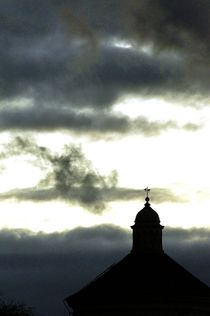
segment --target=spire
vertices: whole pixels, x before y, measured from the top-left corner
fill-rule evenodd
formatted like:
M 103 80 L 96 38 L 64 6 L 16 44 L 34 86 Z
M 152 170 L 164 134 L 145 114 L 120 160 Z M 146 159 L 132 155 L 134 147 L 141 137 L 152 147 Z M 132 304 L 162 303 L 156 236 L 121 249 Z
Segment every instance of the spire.
M 137 213 L 135 220 L 135 224 L 131 227 L 133 230 L 133 244 L 132 253 L 158 253 L 163 251 L 162 246 L 162 230 L 165 226 L 160 225 L 160 220 L 157 212 L 152 209 L 149 202 L 150 200 L 148 194 L 151 190 L 147 188 L 143 190 L 147 191 L 146 192 L 146 196 L 145 200 L 146 202 L 143 209 Z
M 143 190 L 146 191 L 146 195 L 145 202 L 146 200 L 145 206 L 148 205 L 150 205 L 149 201 L 150 201 L 149 195 L 150 189 L 147 187 Z

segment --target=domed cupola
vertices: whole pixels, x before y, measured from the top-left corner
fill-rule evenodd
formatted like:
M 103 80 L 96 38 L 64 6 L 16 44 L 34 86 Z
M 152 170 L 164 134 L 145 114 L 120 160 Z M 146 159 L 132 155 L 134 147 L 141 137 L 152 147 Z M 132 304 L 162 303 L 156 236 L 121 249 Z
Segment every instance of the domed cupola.
M 150 206 L 149 199 L 150 201 L 149 197 L 146 197 L 146 201 L 145 206 L 142 210 L 137 213 L 135 221 L 136 224 L 142 224 L 140 225 L 149 224 L 159 224 L 160 222 L 159 216 L 158 216 L 157 212 L 153 210 Z
M 144 190 L 148 192 L 145 200 L 146 202 L 143 209 L 137 213 L 135 220 L 135 224 L 131 227 L 133 230 L 133 244 L 132 253 L 152 253 L 163 252 L 162 245 L 162 230 L 165 226 L 160 225 L 160 220 L 157 212 L 153 210 L 150 206 L 148 194 L 149 190 L 148 188 Z

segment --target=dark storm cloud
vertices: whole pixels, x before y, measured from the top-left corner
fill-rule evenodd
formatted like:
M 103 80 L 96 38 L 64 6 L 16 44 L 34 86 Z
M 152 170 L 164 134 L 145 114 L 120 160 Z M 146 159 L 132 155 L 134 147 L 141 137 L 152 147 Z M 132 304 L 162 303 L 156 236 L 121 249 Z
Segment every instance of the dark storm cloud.
M 131 236 L 131 231 L 124 230 L 115 226 L 103 225 L 90 228 L 78 228 L 71 231 L 50 234 L 38 233 L 22 230 L 4 230 L 0 231 L 0 262 L 1 294 L 6 298 L 11 298 L 18 299 L 34 307 L 43 316 L 52 315 L 56 316 L 67 315 L 62 302 L 64 298 L 85 285 L 111 265 L 117 262 L 130 251 L 132 243 Z M 180 228 L 170 229 L 164 229 L 165 233 L 164 237 L 165 251 L 181 264 L 188 269 L 203 281 L 209 284 L 210 266 L 209 256 L 210 234 L 209 230 L 199 229 L 184 230 Z
M 1 1 L 0 6 L 1 17 L 0 52 L 0 84 L 1 114 L 0 129 L 51 129 L 62 128 L 84 132 L 106 132 L 131 133 L 137 125 L 135 132 L 147 135 L 153 135 L 166 127 L 179 128 L 178 123 L 172 121 L 162 125 L 157 122 L 150 122 L 143 116 L 136 122 L 131 121 L 126 117 L 117 117 L 111 111 L 113 105 L 124 97 L 129 95 L 173 97 L 181 94 L 184 98 L 203 93 L 208 93 L 208 67 L 204 69 L 196 66 L 197 62 L 193 62 L 192 69 L 196 68 L 197 76 L 193 75 L 189 81 L 189 75 L 185 73 L 188 68 L 188 56 L 193 48 L 197 47 L 196 56 L 208 45 L 208 41 L 202 41 L 203 47 L 194 44 L 206 38 L 208 26 L 207 18 L 209 6 L 203 0 L 198 7 L 198 2 L 182 1 L 179 7 L 176 2 L 158 1 L 107 1 L 59 1 L 33 1 Z M 124 39 L 128 41 L 135 42 L 139 44 L 152 43 L 152 48 L 157 47 L 156 51 L 140 51 L 137 47 L 128 49 L 113 46 L 113 41 Z M 18 99 L 21 103 L 23 98 L 29 99 L 34 106 L 14 107 L 10 102 Z M 91 115 L 82 113 L 79 109 L 97 111 Z M 184 46 L 181 41 L 184 33 L 187 39 Z M 191 123 L 185 126 L 188 131 Z M 173 40 L 172 32 L 176 38 Z M 196 17 L 195 12 L 200 13 Z
M 151 49 L 153 56 L 168 56 L 169 60 L 171 56 L 175 56 L 182 61 L 182 68 L 183 76 L 180 85 L 176 87 L 176 83 L 171 76 L 172 84 L 179 94 L 185 90 L 188 98 L 197 94 L 201 96 L 205 95 L 209 95 L 209 69 L 210 65 L 209 61 L 210 43 L 210 6 L 209 1 L 203 0 L 197 0 L 193 1 L 189 0 L 174 0 L 170 1 L 164 0 L 140 0 L 142 1 L 133 0 L 125 5 L 126 11 L 121 17 L 125 32 L 124 35 L 128 40 L 133 41 L 138 45 L 148 45 Z M 166 92 L 165 86 L 163 87 L 163 96 Z
M 203 281 L 210 285 L 209 257 L 210 233 L 208 228 L 200 228 L 202 229 L 195 228 L 189 229 L 173 228 L 169 228 L 165 230 L 164 237 L 165 250 L 174 258 L 175 258 L 188 269 L 197 276 Z
M 8 52 L 2 57 L 1 76 L 1 98 L 15 98 L 28 97 L 33 99 L 37 108 L 46 105 L 55 106 L 59 108 L 65 105 L 71 108 L 83 107 L 100 109 L 109 108 L 121 97 L 133 93 L 145 95 L 162 95 L 162 89 L 169 92 L 176 90 L 179 86 L 182 87 L 183 77 L 183 72 L 180 63 L 176 58 L 171 60 L 166 57 L 161 57 L 149 56 L 145 53 L 129 49 L 116 48 L 103 45 L 100 46 L 100 54 L 95 64 L 90 64 L 88 68 L 84 68 L 82 72 L 75 69 L 71 62 L 75 63 L 72 51 L 77 50 L 73 44 L 69 44 L 66 50 L 62 51 L 61 47 L 65 46 L 64 39 L 60 39 L 58 35 L 53 35 L 59 38 L 51 39 L 42 42 L 31 46 L 10 48 Z M 54 39 L 59 47 L 55 46 Z
M 34 234 L 29 231 L 19 230 L 4 230 L 0 232 L 1 250 L 0 262 L 1 294 L 6 298 L 14 299 L 23 301 L 29 305 L 35 307 L 37 311 L 41 313 L 41 316 L 54 315 L 54 316 L 67 315 L 63 304 L 63 300 L 70 292 L 79 288 L 98 274 L 124 254 L 129 248 L 129 239 L 127 233 L 117 227 L 104 225 L 90 229 L 79 228 L 69 232 L 46 234 L 42 233 Z
M 129 2 L 126 8 L 130 8 L 130 15 L 128 14 L 127 24 L 129 32 L 129 37 L 133 38 L 140 42 L 151 43 L 158 50 L 174 51 L 183 54 L 188 58 L 209 62 L 208 58 L 210 46 L 210 22 L 210 5 L 209 1 L 203 0 L 174 0 L 170 1 L 164 0 L 144 0 L 138 1 L 134 0 Z
M 183 129 L 189 131 L 193 131 L 201 128 L 201 126 L 190 122 L 180 127 L 177 122 L 172 120 L 166 121 L 152 121 L 143 116 L 140 116 L 135 119 L 131 119 L 125 115 L 115 114 L 108 112 L 95 112 L 93 111 L 85 113 L 72 111 L 71 109 L 61 107 L 60 109 L 54 107 L 52 108 L 47 107 L 41 108 L 31 107 L 26 109 L 0 109 L 0 130 L 10 129 L 11 130 L 29 130 L 33 131 L 35 130 L 52 131 L 60 129 L 63 130 L 68 130 L 80 134 L 85 132 L 90 136 L 94 136 L 99 138 L 106 135 L 108 136 L 119 137 L 119 135 L 130 133 L 140 133 L 147 137 L 157 135 L 169 129 Z

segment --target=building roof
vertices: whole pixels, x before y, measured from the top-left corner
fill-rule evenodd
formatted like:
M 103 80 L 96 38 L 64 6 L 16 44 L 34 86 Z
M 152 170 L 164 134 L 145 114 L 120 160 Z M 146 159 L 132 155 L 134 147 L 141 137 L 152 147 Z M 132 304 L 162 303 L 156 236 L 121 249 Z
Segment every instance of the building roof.
M 158 214 L 150 207 L 148 195 L 147 194 L 145 206 L 137 215 L 135 221 L 135 225 L 131 226 L 133 233 L 133 247 L 130 253 L 121 260 L 117 264 L 113 265 L 101 274 L 89 284 L 76 293 L 66 298 L 66 303 L 74 309 L 82 306 L 129 305 L 140 305 L 155 299 L 165 302 L 167 299 L 174 298 L 180 299 L 191 298 L 195 299 L 202 298 L 210 300 L 210 288 L 189 272 L 165 253 L 162 248 L 162 230 L 164 226 L 160 225 L 160 220 Z
M 153 254 L 136 254 L 130 253 L 119 262 L 108 269 L 85 287 L 75 294 L 68 297 L 65 301 L 72 307 L 88 305 L 122 304 L 139 304 L 144 301 L 153 297 L 159 298 L 163 297 L 164 301 L 168 297 L 210 297 L 210 288 L 167 255 L 165 253 Z

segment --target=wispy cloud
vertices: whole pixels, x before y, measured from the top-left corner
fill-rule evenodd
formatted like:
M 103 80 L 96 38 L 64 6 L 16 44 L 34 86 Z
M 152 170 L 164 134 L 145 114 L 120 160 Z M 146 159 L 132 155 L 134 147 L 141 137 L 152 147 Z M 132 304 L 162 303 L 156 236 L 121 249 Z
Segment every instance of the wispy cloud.
M 1 153 L 0 157 L 3 161 L 9 157 L 29 155 L 28 160 L 31 156 L 31 163 L 34 164 L 43 171 L 43 177 L 35 187 L 16 189 L 6 192 L 0 194 L 0 200 L 15 199 L 19 201 L 26 201 L 30 200 L 34 202 L 39 202 L 55 200 L 62 200 L 73 203 L 77 203 L 94 213 L 101 213 L 106 207 L 107 203 L 114 201 L 144 199 L 145 195 L 144 190 L 140 190 L 129 188 L 117 187 L 118 177 L 117 172 L 113 171 L 110 175 L 106 176 L 101 175 L 93 166 L 90 161 L 86 159 L 80 147 L 73 145 L 65 146 L 63 152 L 57 153 L 50 151 L 48 148 L 40 146 L 34 141 L 28 138 L 23 138 L 18 136 L 5 146 Z M 169 202 L 186 202 L 183 198 L 176 195 L 169 189 L 163 188 L 153 188 L 153 201 L 156 203 Z
M 99 213 L 105 208 L 105 204 L 109 202 L 117 201 L 144 200 L 145 196 L 144 190 L 140 190 L 129 188 L 116 187 L 108 188 L 106 187 L 102 188 L 98 188 L 94 193 L 100 196 L 97 198 L 91 198 L 92 191 L 90 194 L 89 198 L 90 207 L 87 202 L 82 200 L 81 187 L 76 188 L 74 187 L 69 189 L 68 194 L 61 194 L 63 192 L 53 187 L 51 188 L 41 188 L 33 187 L 35 188 L 16 189 L 6 192 L 0 194 L 0 200 L 15 199 L 19 201 L 26 201 L 30 200 L 34 202 L 39 202 L 55 200 L 63 200 L 68 201 L 72 203 L 78 203 L 89 210 L 94 212 Z M 178 196 L 168 189 L 162 188 L 153 188 L 153 202 L 158 204 L 159 203 L 164 203 L 168 202 L 177 203 L 183 203 L 188 201 L 182 197 Z M 97 207 L 92 208 L 91 206 L 92 202 L 94 204 L 97 200 L 103 202 L 103 207 Z
M 104 201 L 101 192 L 105 189 L 110 188 L 115 186 L 117 181 L 117 175 L 114 170 L 108 177 L 99 174 L 94 168 L 89 160 L 85 158 L 80 147 L 73 145 L 66 145 L 62 153 L 55 153 L 49 150 L 48 148 L 39 146 L 33 141 L 26 138 L 17 137 L 5 146 L 5 150 L 1 154 L 1 158 L 5 159 L 8 157 L 27 154 L 33 156 L 32 163 L 35 164 L 42 169 L 44 173 L 43 179 L 37 184 L 38 190 L 35 188 L 23 190 L 17 190 L 3 194 L 2 198 L 15 197 L 20 200 L 24 199 L 38 200 L 55 199 L 59 197 L 66 200 L 77 201 L 78 203 L 95 212 L 101 212 L 105 207 Z

